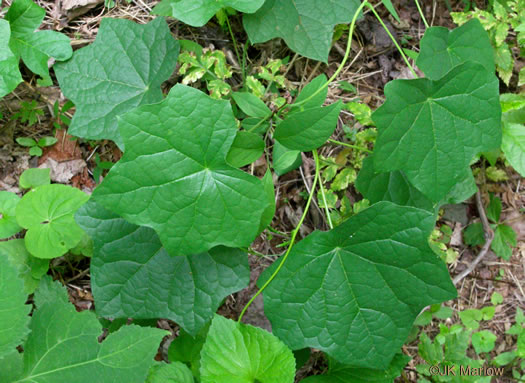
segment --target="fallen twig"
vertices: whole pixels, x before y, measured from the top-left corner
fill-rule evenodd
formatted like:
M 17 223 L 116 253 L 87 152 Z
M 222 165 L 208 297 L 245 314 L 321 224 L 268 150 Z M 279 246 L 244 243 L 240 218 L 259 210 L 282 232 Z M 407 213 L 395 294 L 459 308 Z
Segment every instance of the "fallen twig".
M 457 284 L 472 272 L 485 256 L 489 249 L 494 238 L 494 232 L 490 226 L 486 215 L 481 196 L 481 193 L 478 188 L 476 195 L 476 203 L 477 207 L 483 227 L 484 231 L 485 243 L 482 248 L 478 255 L 464 271 L 459 274 L 452 280 L 455 285 Z

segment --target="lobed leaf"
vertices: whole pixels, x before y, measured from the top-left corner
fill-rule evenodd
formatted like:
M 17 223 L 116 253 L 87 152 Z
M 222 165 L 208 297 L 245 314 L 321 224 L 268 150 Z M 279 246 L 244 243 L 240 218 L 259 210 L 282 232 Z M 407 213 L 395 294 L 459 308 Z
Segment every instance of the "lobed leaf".
M 237 131 L 230 105 L 227 101 L 214 100 L 196 89 L 178 84 L 173 87 L 165 100 L 155 105 L 142 106 L 127 114 L 121 119 L 120 126 L 126 149 L 123 157 L 112 169 L 93 195 L 101 204 L 134 224 L 148 226 L 156 231 L 166 250 L 173 255 L 199 254 L 219 245 L 237 247 L 249 245 L 257 234 L 262 214 L 268 203 L 260 180 L 230 166 L 225 159 L 235 137 Z
M 261 43 L 279 37 L 284 39 L 289 48 L 303 56 L 316 60 L 327 62 L 335 25 L 343 23 L 349 23 L 352 19 L 359 6 L 359 1 L 355 0 L 266 0 L 263 6 L 253 14 L 247 14 L 243 16 L 244 27 L 252 43 Z
M 495 72 L 494 52 L 487 33 L 481 24 L 478 19 L 472 19 L 461 26 L 450 31 L 446 28 L 442 27 L 432 27 L 426 30 L 424 35 L 420 43 L 420 51 L 416 64 L 425 74 L 427 78 L 434 80 L 438 80 L 453 68 L 465 62 L 475 62 L 481 64 L 490 74 Z
M 19 203 L 20 199 L 17 194 L 10 192 L 4 191 L 0 191 L 0 239 L 8 238 L 12 236 L 22 230 L 22 229 L 18 224 L 16 220 L 16 207 Z
M 394 80 L 385 87 L 386 102 L 372 115 L 379 132 L 374 152 L 374 166 L 376 171 L 381 172 L 400 170 L 404 172 L 410 182 L 432 201 L 437 202 L 444 198 L 460 180 L 464 178 L 473 157 L 480 152 L 488 151 L 499 146 L 501 142 L 501 109 L 498 101 L 499 93 L 499 83 L 493 73 L 489 73 L 479 64 L 468 62 L 454 68 L 438 81 L 425 79 L 407 80 Z
M 387 202 L 380 202 L 356 214 L 329 232 L 314 232 L 296 245 L 279 273 L 264 292 L 265 312 L 272 323 L 273 332 L 292 349 L 308 347 L 318 348 L 337 360 L 352 367 L 379 369 L 386 368 L 409 334 L 412 324 L 422 308 L 429 304 L 441 302 L 455 297 L 456 292 L 444 263 L 432 252 L 427 240 L 434 225 L 434 218 L 431 213 L 411 207 L 403 207 Z M 277 266 L 277 261 L 262 275 L 261 283 Z
M 240 12 L 247 13 L 252 13 L 258 10 L 263 4 L 265 0 L 162 0 L 159 4 L 154 7 L 152 13 L 164 16 L 171 16 L 180 20 L 186 24 L 196 27 L 204 26 L 210 19 L 222 9 L 230 7 Z
M 295 362 L 292 352 L 277 338 L 265 330 L 248 325 L 238 323 L 217 315 L 213 320 L 201 353 L 201 361 L 200 374 L 202 383 L 293 383 L 295 374 Z
M 91 263 L 92 288 L 97 304 L 97 313 L 103 317 L 144 319 L 153 318 L 167 318 L 176 322 L 190 334 L 195 335 L 211 318 L 225 297 L 247 286 L 249 281 L 249 268 L 246 254 L 236 249 L 217 247 L 205 253 L 189 256 L 173 257 L 169 255 L 152 229 L 131 224 L 90 200 L 76 213 L 76 220 L 94 241 L 94 253 Z
M 162 18 L 157 18 L 144 26 L 125 19 L 103 18 L 96 39 L 94 43 L 75 52 L 72 59 L 67 62 L 55 65 L 55 72 L 62 91 L 67 98 L 74 102 L 77 108 L 71 123 L 69 133 L 86 139 L 111 139 L 123 150 L 123 142 L 117 124 L 117 119 L 125 113 L 141 105 L 159 102 L 163 98 L 160 85 L 169 78 L 175 68 L 179 51 L 179 44 L 172 37 L 167 24 Z

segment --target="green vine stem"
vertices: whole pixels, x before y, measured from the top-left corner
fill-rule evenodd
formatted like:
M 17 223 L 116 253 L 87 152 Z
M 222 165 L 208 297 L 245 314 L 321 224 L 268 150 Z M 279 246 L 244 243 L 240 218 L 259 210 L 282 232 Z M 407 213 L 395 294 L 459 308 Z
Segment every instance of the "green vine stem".
M 418 0 L 415 0 L 416 5 L 418 9 L 418 11 L 422 19 L 424 24 L 427 29 L 429 28 L 429 25 L 424 15 L 421 7 Z
M 350 144 L 336 140 L 332 139 L 328 139 L 329 142 L 335 144 L 345 146 L 356 150 L 363 151 L 368 153 L 372 153 L 372 151 L 367 148 L 362 147 L 355 145 Z
M 314 150 L 313 153 L 316 160 L 315 174 L 311 189 L 302 215 L 297 225 L 292 232 L 288 247 L 281 261 L 276 269 L 268 279 L 258 291 L 254 295 L 248 302 L 244 307 L 239 316 L 238 322 L 241 322 L 242 318 L 249 307 L 257 297 L 261 294 L 277 275 L 283 266 L 287 259 L 295 243 L 296 237 L 305 219 L 312 201 L 314 193 L 319 177 L 318 155 L 316 150 Z
M 322 199 L 324 206 L 326 214 L 328 224 L 331 230 L 332 228 L 333 230 L 333 225 L 330 214 L 325 195 L 324 186 L 322 180 L 318 183 L 320 184 L 320 188 Z M 317 151 L 314 151 L 313 154 L 314 154 L 315 164 L 316 169 L 320 169 L 319 158 Z
M 241 68 L 242 76 L 244 82 L 245 77 L 245 73 L 244 62 L 241 58 L 238 47 L 237 41 L 233 33 L 230 22 L 228 16 L 226 16 L 226 21 L 229 32 L 232 39 L 233 44 L 235 52 L 239 65 Z

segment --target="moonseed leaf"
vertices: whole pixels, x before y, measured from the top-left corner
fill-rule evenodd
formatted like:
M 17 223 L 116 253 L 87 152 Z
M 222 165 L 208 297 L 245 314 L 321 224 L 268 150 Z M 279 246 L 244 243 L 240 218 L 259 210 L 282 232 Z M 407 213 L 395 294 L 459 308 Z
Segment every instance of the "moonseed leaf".
M 86 139 L 112 139 L 122 150 L 123 144 L 117 125 L 117 118 L 137 106 L 159 102 L 163 98 L 160 85 L 169 78 L 175 68 L 179 51 L 179 43 L 172 37 L 166 21 L 159 17 L 147 24 L 140 25 L 126 19 L 103 18 L 95 42 L 75 52 L 72 59 L 67 62 L 55 65 L 55 72 L 62 91 L 67 98 L 74 102 L 77 108 L 71 123 L 69 133 Z
M 0 250 L 0 302 L 1 306 L 0 315 L 0 360 L 9 354 L 13 353 L 17 353 L 16 347 L 20 345 L 23 339 L 29 332 L 28 325 L 30 318 L 28 315 L 31 309 L 31 305 L 26 305 L 27 295 L 24 291 L 24 285 L 22 280 L 18 276 L 18 270 Z
M 316 60 L 327 62 L 335 25 L 350 22 L 359 6 L 359 1 L 355 0 L 266 0 L 263 6 L 254 14 L 247 14 L 243 16 L 244 27 L 252 43 L 261 43 L 277 37 L 283 38 L 290 49 L 306 57 Z
M 481 24 L 478 19 L 474 18 L 456 29 L 450 31 L 446 28 L 442 27 L 432 27 L 426 30 L 420 44 L 421 49 L 416 64 L 425 74 L 428 79 L 437 80 L 456 66 L 468 61 L 476 62 L 484 66 L 486 70 L 492 73 L 495 71 L 494 52 L 487 33 Z
M 217 315 L 213 320 L 201 353 L 201 363 L 200 374 L 202 383 L 293 383 L 295 374 L 295 360 L 291 351 L 276 337 L 265 330 L 233 321 Z
M 219 245 L 237 247 L 249 245 L 257 235 L 261 217 L 267 205 L 267 198 L 260 180 L 228 164 L 225 159 L 235 137 L 237 131 L 230 104 L 226 101 L 215 100 L 196 89 L 178 84 L 173 87 L 165 100 L 155 105 L 144 105 L 125 115 L 119 122 L 126 149 L 123 157 L 112 169 L 93 195 L 101 204 L 132 223 L 153 228 L 158 234 L 166 250 L 173 255 L 199 254 Z
M 223 8 L 230 7 L 242 13 L 253 13 L 259 9 L 263 4 L 265 0 L 162 0 L 159 4 L 155 6 L 151 13 L 164 16 L 171 16 L 180 20 L 186 24 L 196 27 L 200 27 L 204 25 L 217 13 Z
M 190 334 L 195 335 L 211 318 L 225 297 L 246 287 L 249 282 L 249 269 L 247 255 L 240 250 L 218 247 L 201 254 L 174 257 L 169 255 L 152 229 L 131 224 L 91 200 L 76 213 L 76 220 L 94 241 L 94 255 L 91 262 L 91 277 L 93 291 L 97 304 L 97 315 L 112 318 L 132 318 L 136 319 L 167 318 L 176 322 Z
M 77 209 L 89 199 L 88 195 L 78 189 L 59 184 L 52 184 L 38 187 L 27 193 L 18 204 L 16 210 L 16 216 L 18 224 L 27 230 L 25 237 L 25 243 L 28 251 L 34 256 L 40 258 L 52 258 L 59 257 L 78 244 L 83 236 L 83 231 L 75 222 L 73 216 Z
M 498 147 L 501 143 L 501 109 L 499 103 L 499 83 L 494 74 L 487 71 L 479 64 L 468 62 L 454 68 L 438 81 L 425 79 L 405 80 L 394 80 L 385 87 L 386 102 L 372 115 L 379 132 L 374 151 L 374 169 L 379 172 L 399 170 L 403 171 L 411 183 L 433 202 L 441 201 L 465 175 L 472 159 L 477 154 Z
M 387 367 L 406 339 L 417 316 L 424 306 L 454 298 L 456 292 L 444 263 L 434 254 L 428 244 L 428 238 L 434 226 L 434 218 L 431 213 L 412 207 L 403 207 L 387 202 L 380 202 L 362 211 L 328 232 L 316 231 L 297 244 L 279 273 L 264 292 L 265 312 L 272 323 L 273 333 L 294 350 L 306 347 L 318 348 L 340 362 L 353 367 L 383 369 Z M 267 279 L 280 262 L 276 262 L 263 274 L 259 283 Z
M 9 41 L 9 46 L 15 55 L 23 60 L 27 67 L 33 72 L 39 75 L 45 79 L 49 78 L 48 61 L 49 57 L 53 57 L 57 60 L 62 61 L 69 59 L 73 54 L 69 38 L 64 34 L 49 30 L 35 31 L 40 25 L 44 19 L 45 15 L 45 10 L 30 0 L 15 0 L 10 6 L 5 18 L 10 23 L 11 31 L 11 37 Z

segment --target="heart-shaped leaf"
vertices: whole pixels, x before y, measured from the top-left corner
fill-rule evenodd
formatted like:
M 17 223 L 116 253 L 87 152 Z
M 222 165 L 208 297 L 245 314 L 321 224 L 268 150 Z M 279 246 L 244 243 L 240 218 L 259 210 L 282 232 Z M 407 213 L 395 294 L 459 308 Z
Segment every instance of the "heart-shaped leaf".
M 501 144 L 501 109 L 499 103 L 499 83 L 494 74 L 487 71 L 479 64 L 468 62 L 454 68 L 438 81 L 433 81 L 426 79 L 404 80 L 394 80 L 385 87 L 386 102 L 372 115 L 379 132 L 374 151 L 374 166 L 376 171 L 381 172 L 400 170 L 404 172 L 410 182 L 434 203 L 442 200 L 465 175 L 469 168 L 470 161 L 476 154 L 496 148 Z
M 62 61 L 69 59 L 73 53 L 71 47 L 69 38 L 64 34 L 49 30 L 39 31 L 34 32 L 40 25 L 44 19 L 45 15 L 45 10 L 30 0 L 14 0 L 4 18 L 9 21 L 11 29 L 11 36 L 9 42 L 9 46 L 16 56 L 21 58 L 29 69 L 44 78 L 49 78 L 48 61 L 50 56 L 57 60 Z
M 6 255 L 0 248 L 0 300 L 2 307 L 0 311 L 0 360 L 7 355 L 13 353 L 17 353 L 16 347 L 20 345 L 23 339 L 29 332 L 28 325 L 30 318 L 28 315 L 31 309 L 31 305 L 26 305 L 27 295 L 24 291 L 24 286 L 23 282 L 18 276 L 18 271 L 16 267 L 10 263 Z
M 456 292 L 444 263 L 434 254 L 428 244 L 428 237 L 434 225 L 434 218 L 431 213 L 411 207 L 403 207 L 387 202 L 380 202 L 350 218 L 329 232 L 314 232 L 295 246 L 279 273 L 264 292 L 265 312 L 272 323 L 273 333 L 293 349 L 312 347 L 320 349 L 339 361 L 350 366 L 379 369 L 386 368 L 407 337 L 415 319 L 423 307 L 429 304 L 441 302 L 455 297 Z M 278 266 L 275 262 L 263 275 L 261 282 Z
M 13 91 L 22 80 L 21 74 L 18 67 L 18 59 L 10 49 L 9 44 L 11 33 L 9 24 L 5 19 L 0 19 L 0 94 L 0 98 Z
M 237 249 L 217 247 L 206 253 L 189 256 L 172 257 L 166 252 L 152 228 L 135 226 L 91 201 L 77 211 L 76 220 L 94 241 L 94 255 L 91 262 L 92 289 L 97 303 L 97 313 L 103 317 L 144 319 L 155 318 L 167 318 L 176 322 L 188 332 L 194 335 L 209 321 L 225 297 L 247 286 L 249 281 L 249 268 L 246 254 Z
M 420 43 L 420 52 L 416 62 L 418 67 L 425 73 L 426 77 L 436 81 L 456 66 L 468 61 L 476 62 L 484 66 L 487 71 L 494 73 L 495 69 L 494 56 L 494 52 L 487 33 L 477 18 L 474 19 L 451 31 L 443 27 L 432 27 L 427 29 Z
M 8 238 L 12 236 L 22 230 L 22 229 L 18 224 L 16 220 L 16 207 L 20 200 L 20 197 L 14 193 L 5 191 L 0 191 L 0 239 Z
M 52 258 L 59 257 L 78 244 L 84 235 L 83 231 L 75 222 L 73 216 L 77 209 L 89 199 L 88 195 L 77 189 L 62 184 L 52 184 L 39 187 L 28 192 L 16 206 L 16 216 L 18 224 L 27 230 L 25 237 L 25 243 L 28 251 L 34 256 L 40 258 Z
M 196 89 L 178 84 L 173 87 L 166 99 L 156 105 L 144 105 L 125 115 L 119 123 L 126 148 L 124 155 L 93 194 L 101 204 L 135 224 L 151 227 L 158 233 L 161 241 L 168 252 L 173 255 L 199 254 L 219 245 L 237 247 L 249 245 L 257 235 L 261 216 L 268 203 L 264 189 L 260 180 L 230 166 L 225 159 L 237 131 L 230 105 L 227 101 L 214 100 Z
M 283 38 L 288 46 L 295 52 L 312 59 L 327 62 L 335 25 L 350 22 L 359 6 L 359 0 L 303 0 L 299 1 L 291 0 L 266 0 L 263 6 L 255 14 L 247 14 L 243 16 L 244 27 L 252 43 L 261 43 L 277 37 Z
M 62 91 L 67 98 L 74 102 L 77 108 L 70 126 L 69 133 L 81 137 L 91 139 L 110 139 L 123 149 L 123 144 L 117 125 L 117 118 L 126 112 L 140 105 L 158 102 L 162 100 L 161 84 L 170 77 L 175 67 L 179 51 L 179 43 L 174 40 L 166 23 L 162 18 L 157 18 L 144 26 L 125 19 L 104 18 L 101 23 L 97 37 L 94 43 L 75 52 L 73 58 L 67 62 L 55 65 L 55 72 Z
M 265 0 L 162 0 L 159 4 L 155 6 L 151 13 L 164 16 L 171 16 L 178 19 L 187 24 L 196 27 L 200 27 L 204 25 L 218 12 L 223 8 L 230 7 L 243 13 L 252 13 L 256 11 L 261 7 Z
M 237 168 L 250 164 L 258 159 L 263 153 L 265 146 L 265 144 L 260 135 L 246 131 L 238 131 L 226 158 L 228 163 Z
M 149 373 L 146 383 L 194 383 L 194 379 L 191 371 L 184 363 L 178 362 L 173 362 L 169 364 L 163 363 L 157 363 L 152 366 Z
M 292 352 L 277 338 L 265 330 L 248 325 L 238 323 L 220 316 L 216 315 L 211 324 L 206 341 L 201 352 L 201 363 L 200 374 L 202 383 L 229 383 L 233 382 L 240 383 L 293 383 L 295 374 L 295 362 Z

